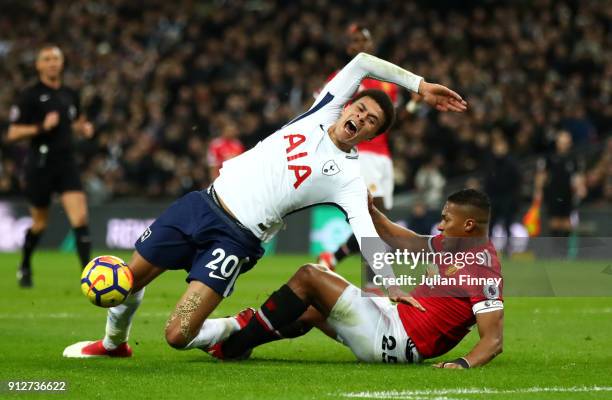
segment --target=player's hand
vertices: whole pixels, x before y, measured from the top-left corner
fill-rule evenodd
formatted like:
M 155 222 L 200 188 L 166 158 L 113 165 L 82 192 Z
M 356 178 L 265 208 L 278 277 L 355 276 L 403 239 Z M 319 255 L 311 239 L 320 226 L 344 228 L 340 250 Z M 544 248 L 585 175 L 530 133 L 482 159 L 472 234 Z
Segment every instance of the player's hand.
M 450 362 L 441 362 L 439 363 L 433 364 L 434 369 L 435 368 L 454 369 L 466 369 L 460 365 L 456 363 Z
M 388 288 L 389 299 L 395 302 L 413 306 L 423 312 L 427 311 L 417 300 L 405 293 L 397 286 L 392 286 Z
M 467 102 L 462 99 L 460 95 L 445 86 L 438 84 L 429 83 L 424 80 L 422 80 L 420 84 L 418 93 L 423 96 L 423 101 L 432 107 L 439 111 L 446 112 L 446 111 L 463 112 L 467 110 Z
M 42 124 L 42 127 L 45 132 L 47 132 L 56 127 L 59 123 L 59 114 L 57 111 L 53 111 L 46 114 Z

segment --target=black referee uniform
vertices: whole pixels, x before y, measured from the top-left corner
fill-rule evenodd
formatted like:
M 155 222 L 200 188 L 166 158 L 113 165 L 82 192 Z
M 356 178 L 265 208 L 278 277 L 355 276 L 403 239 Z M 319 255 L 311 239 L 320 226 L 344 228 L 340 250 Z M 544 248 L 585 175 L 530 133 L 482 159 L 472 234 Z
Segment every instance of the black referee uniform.
M 80 99 L 77 92 L 63 85 L 56 89 L 44 84 L 41 80 L 24 90 L 10 112 L 10 123 L 17 125 L 38 125 L 39 133 L 31 137 L 25 165 L 25 193 L 32 207 L 43 209 L 48 208 L 54 193 L 83 190 L 80 178 L 80 173 L 75 161 L 72 124 L 80 117 Z M 31 272 L 31 256 L 40 239 L 42 232 L 34 233 L 30 228 L 26 234 L 23 249 L 23 259 L 17 274 L 20 286 L 28 287 L 32 285 Z M 87 225 L 73 227 L 76 240 L 77 252 L 83 268 L 90 258 L 91 244 Z M 46 132 L 42 126 L 46 115 L 52 112 L 57 112 L 59 116 L 58 124 Z
M 579 173 L 581 169 L 580 162 L 570 155 L 564 155 L 554 154 L 546 159 L 546 169 L 549 177 L 544 193 L 544 199 L 548 211 L 549 217 L 560 218 L 569 218 L 575 207 L 574 197 L 572 183 L 572 179 L 575 174 Z M 553 231 L 550 235 L 557 236 L 567 236 L 568 232 Z
M 53 89 L 39 81 L 23 92 L 17 104 L 11 111 L 11 123 L 18 124 L 42 124 L 46 114 L 55 111 L 59 113 L 59 122 L 57 126 L 31 138 L 29 151 L 26 159 L 25 180 L 26 185 L 25 192 L 29 201 L 33 206 L 41 208 L 48 207 L 51 201 L 51 197 L 54 192 L 61 193 L 68 191 L 81 191 L 82 187 L 78 168 L 75 161 L 72 134 L 72 123 L 80 116 L 80 103 L 78 93 L 72 89 L 62 86 L 58 89 Z

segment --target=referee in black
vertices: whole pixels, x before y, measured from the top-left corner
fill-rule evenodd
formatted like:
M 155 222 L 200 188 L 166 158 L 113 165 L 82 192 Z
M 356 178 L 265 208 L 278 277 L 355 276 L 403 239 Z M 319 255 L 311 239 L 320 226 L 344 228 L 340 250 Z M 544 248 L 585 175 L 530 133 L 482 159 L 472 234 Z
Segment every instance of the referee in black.
M 73 130 L 90 139 L 94 134 L 93 127 L 80 112 L 80 100 L 77 92 L 61 84 L 64 58 L 60 49 L 53 45 L 46 45 L 40 49 L 36 59 L 36 68 L 39 78 L 37 82 L 22 92 L 17 103 L 10 110 L 10 124 L 7 136 L 9 142 L 24 140 L 30 141 L 25 170 L 25 192 L 30 204 L 30 211 L 33 222 L 25 237 L 22 260 L 17 273 L 18 284 L 23 287 L 32 287 L 31 256 L 48 224 L 49 209 L 53 192 L 60 193 L 61 202 L 75 234 L 78 255 L 83 268 L 90 259 L 91 243 L 89 235 L 86 197 L 81 185 L 79 172 L 75 160 L 72 136 Z
M 544 200 L 548 210 L 550 237 L 568 237 L 572 231 L 571 215 L 574 211 L 578 203 L 586 194 L 586 189 L 582 172 L 582 163 L 571 154 L 572 143 L 572 136 L 568 131 L 562 130 L 557 133 L 555 140 L 555 152 L 547 158 L 545 166 L 547 182 L 544 192 Z

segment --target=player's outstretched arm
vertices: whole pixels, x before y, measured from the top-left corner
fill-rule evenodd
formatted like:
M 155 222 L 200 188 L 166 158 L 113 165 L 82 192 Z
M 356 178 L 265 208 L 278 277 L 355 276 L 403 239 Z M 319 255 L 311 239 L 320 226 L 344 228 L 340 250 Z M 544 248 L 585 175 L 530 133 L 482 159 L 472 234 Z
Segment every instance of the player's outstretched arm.
M 419 251 L 428 249 L 428 244 L 429 236 L 420 235 L 391 221 L 379 210 L 374 206 L 372 204 L 369 210 L 376 230 L 381 239 L 390 246 L 395 249 L 404 249 L 417 252 Z
M 332 97 L 329 103 L 341 109 L 351 99 L 358 89 L 363 79 L 369 77 L 394 83 L 414 92 L 418 92 L 420 84 L 423 78 L 391 63 L 366 53 L 359 53 L 337 74 L 328 82 L 319 95 L 314 105 L 326 97 Z
M 480 339 L 470 353 L 459 359 L 448 362 L 437 363 L 433 367 L 442 368 L 461 368 L 482 366 L 488 363 L 495 357 L 503 351 L 503 309 L 489 312 L 476 314 L 476 318 Z
M 325 103 L 339 111 L 353 96 L 364 78 L 369 77 L 396 84 L 421 95 L 426 103 L 440 111 L 451 111 L 462 112 L 467 109 L 467 104 L 460 95 L 442 85 L 426 82 L 422 77 L 389 62 L 365 53 L 359 53 L 324 87 L 313 105 L 313 108 Z

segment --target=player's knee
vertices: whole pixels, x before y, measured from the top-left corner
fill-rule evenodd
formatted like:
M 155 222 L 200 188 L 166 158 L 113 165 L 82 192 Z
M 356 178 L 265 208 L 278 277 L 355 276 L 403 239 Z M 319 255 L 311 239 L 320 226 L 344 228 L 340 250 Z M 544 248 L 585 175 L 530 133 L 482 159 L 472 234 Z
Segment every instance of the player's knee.
M 166 328 L 165 335 L 166 340 L 168 344 L 172 347 L 176 349 L 184 349 L 187 345 L 189 343 L 187 339 L 183 334 L 179 328 L 172 324 Z
M 304 285 L 308 285 L 312 282 L 316 280 L 316 278 L 322 271 L 319 265 L 313 264 L 305 264 L 300 267 L 294 276 L 294 279 Z

